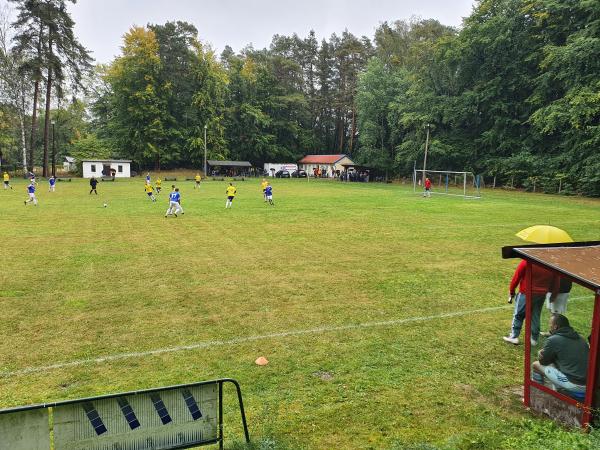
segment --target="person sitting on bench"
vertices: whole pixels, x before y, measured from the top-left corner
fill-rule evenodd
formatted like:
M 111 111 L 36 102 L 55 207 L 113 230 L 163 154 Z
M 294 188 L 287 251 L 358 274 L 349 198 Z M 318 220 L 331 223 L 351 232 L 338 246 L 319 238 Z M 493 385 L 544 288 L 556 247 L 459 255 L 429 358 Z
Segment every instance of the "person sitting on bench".
M 543 382 L 545 376 L 555 389 L 564 389 L 570 394 L 580 395 L 586 392 L 586 382 L 588 366 L 589 347 L 586 341 L 571 327 L 567 318 L 560 314 L 551 314 L 549 326 L 550 336 L 545 342 L 538 355 L 539 360 L 533 363 L 534 380 Z

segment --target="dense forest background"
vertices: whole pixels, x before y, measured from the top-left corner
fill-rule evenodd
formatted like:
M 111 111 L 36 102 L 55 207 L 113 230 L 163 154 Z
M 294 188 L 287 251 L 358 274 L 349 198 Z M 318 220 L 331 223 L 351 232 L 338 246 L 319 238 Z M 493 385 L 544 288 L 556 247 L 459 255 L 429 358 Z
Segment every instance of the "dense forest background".
M 410 175 L 414 163 L 422 164 L 427 125 L 431 132 L 428 169 L 466 170 L 483 175 L 487 185 L 533 188 L 554 192 L 600 196 L 600 3 L 596 0 L 479 0 L 459 30 L 435 21 L 419 19 L 381 23 L 372 37 L 357 37 L 347 30 L 320 41 L 311 32 L 307 37 L 275 35 L 269 48 L 257 50 L 249 46 L 236 54 L 229 46 L 219 55 L 201 41 L 201 33 L 191 24 L 179 21 L 132 28 L 124 34 L 121 55 L 108 65 L 96 65 L 78 42 L 65 4 L 72 0 L 8 0 L 11 8 L 0 11 L 0 148 L 4 164 L 15 167 L 42 167 L 47 174 L 53 138 L 58 162 L 63 156 L 131 158 L 142 168 L 202 167 L 205 127 L 209 157 L 248 160 L 255 164 L 295 161 L 306 153 L 347 153 L 359 162 L 399 177 Z

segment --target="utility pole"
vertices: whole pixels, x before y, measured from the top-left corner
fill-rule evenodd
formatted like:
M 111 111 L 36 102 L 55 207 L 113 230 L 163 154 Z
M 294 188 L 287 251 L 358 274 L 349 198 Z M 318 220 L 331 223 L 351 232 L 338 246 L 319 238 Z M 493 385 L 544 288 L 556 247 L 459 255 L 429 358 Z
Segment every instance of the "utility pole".
M 204 176 L 207 177 L 207 125 L 204 125 Z
M 55 158 L 56 154 L 55 145 L 55 127 L 56 121 L 52 119 L 51 123 L 52 127 L 52 176 L 55 177 L 56 175 L 56 169 Z
M 423 166 L 423 170 L 422 181 L 424 187 L 425 185 L 426 173 L 426 169 L 428 150 L 430 131 L 430 126 L 429 122 L 426 126 L 426 139 L 425 150 Z

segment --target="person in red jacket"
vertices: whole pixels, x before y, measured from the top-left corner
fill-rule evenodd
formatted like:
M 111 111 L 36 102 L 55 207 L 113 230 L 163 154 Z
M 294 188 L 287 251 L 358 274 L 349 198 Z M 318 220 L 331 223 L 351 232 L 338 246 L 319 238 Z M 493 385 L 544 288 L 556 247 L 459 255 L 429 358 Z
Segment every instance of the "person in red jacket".
M 425 188 L 424 197 L 429 197 L 431 196 L 431 192 L 430 192 L 432 184 L 430 179 L 427 177 L 426 177 L 424 185 Z
M 515 303 L 511 331 L 509 335 L 502 337 L 504 341 L 517 345 L 519 342 L 519 338 L 526 312 L 526 294 L 528 291 L 528 280 L 526 275 L 527 267 L 530 263 L 523 259 L 519 264 L 511 280 L 509 290 L 511 298 L 515 298 Z M 553 273 L 546 269 L 532 264 L 532 308 L 531 331 L 531 344 L 536 346 L 540 333 L 540 318 L 545 299 L 547 293 L 551 291 L 555 280 Z M 519 288 L 519 293 L 515 296 L 517 287 Z

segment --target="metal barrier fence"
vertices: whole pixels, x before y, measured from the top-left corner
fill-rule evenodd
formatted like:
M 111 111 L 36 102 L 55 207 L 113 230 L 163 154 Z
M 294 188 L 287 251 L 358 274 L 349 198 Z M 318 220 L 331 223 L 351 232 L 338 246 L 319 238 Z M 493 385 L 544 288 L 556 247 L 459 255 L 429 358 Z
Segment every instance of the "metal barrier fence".
M 250 442 L 240 386 L 237 381 L 228 378 L 210 381 L 51 403 L 0 410 L 0 450 L 172 450 L 219 443 L 219 449 L 223 449 L 223 383 L 231 383 L 236 387 L 245 440 Z

